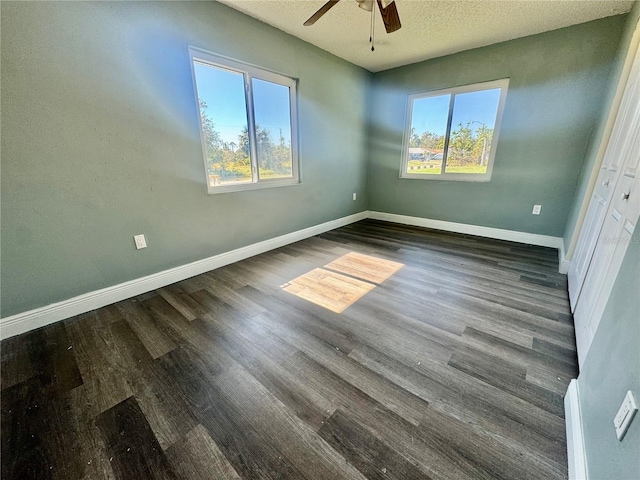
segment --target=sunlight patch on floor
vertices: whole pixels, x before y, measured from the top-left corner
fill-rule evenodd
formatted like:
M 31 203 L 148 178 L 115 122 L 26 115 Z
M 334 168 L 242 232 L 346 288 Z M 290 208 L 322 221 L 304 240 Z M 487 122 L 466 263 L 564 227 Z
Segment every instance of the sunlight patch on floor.
M 404 264 L 357 253 L 351 252 L 325 265 L 323 268 L 317 268 L 292 280 L 281 286 L 285 291 L 337 313 L 341 313 L 371 290 L 402 268 Z
M 351 252 L 324 266 L 324 268 L 343 273 L 374 283 L 380 284 L 402 268 L 404 264 L 374 257 L 367 255 Z

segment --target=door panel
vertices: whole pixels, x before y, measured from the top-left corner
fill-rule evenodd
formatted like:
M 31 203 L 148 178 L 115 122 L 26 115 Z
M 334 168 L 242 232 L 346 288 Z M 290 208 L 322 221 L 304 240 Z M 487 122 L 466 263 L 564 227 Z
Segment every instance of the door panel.
M 576 248 L 569 273 L 569 294 L 572 311 L 574 311 L 591 259 L 607 210 L 608 200 L 595 193 L 593 196 L 589 206 L 582 229 L 582 234 Z
M 640 119 L 640 49 L 636 54 L 610 139 L 604 156 L 603 161 L 594 189 L 594 193 L 589 205 L 568 273 L 569 293 L 571 308 L 575 314 L 585 280 L 605 218 L 605 214 L 609 209 L 612 197 L 622 170 L 635 178 L 638 172 L 638 153 L 640 138 L 638 127 Z
M 639 180 L 640 148 L 640 50 L 636 54 L 633 66 L 611 138 L 593 195 L 569 272 L 569 288 L 574 317 L 579 365 L 583 364 L 599 323 L 628 246 L 640 213 L 640 184 Z

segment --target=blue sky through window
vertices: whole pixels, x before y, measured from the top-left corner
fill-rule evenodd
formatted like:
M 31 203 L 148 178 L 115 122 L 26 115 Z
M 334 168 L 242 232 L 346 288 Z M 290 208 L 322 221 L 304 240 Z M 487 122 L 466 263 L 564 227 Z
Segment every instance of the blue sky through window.
M 243 75 L 232 71 L 195 62 L 194 66 L 198 95 L 207 105 L 206 114 L 213 120 L 215 130 L 219 132 L 223 141 L 238 144 L 238 137 L 247 124 L 245 93 Z M 290 144 L 291 138 L 289 99 L 289 88 L 284 86 L 253 78 L 254 107 L 257 126 L 270 130 L 272 140 L 278 143 L 281 131 L 286 144 Z
M 488 128 L 493 129 L 495 124 L 496 117 L 500 95 L 500 89 L 486 90 L 461 94 L 456 95 L 454 102 L 454 110 L 452 120 L 452 130 L 456 130 L 461 122 L 464 126 L 467 122 L 472 122 L 470 126 L 471 130 L 476 130 L 484 124 Z
M 247 124 L 244 85 L 244 79 L 242 74 L 219 68 L 215 68 L 195 62 L 194 66 L 198 95 L 207 105 L 206 113 L 214 122 L 215 130 L 219 132 L 224 142 L 238 143 L 238 136 Z
M 465 123 L 471 121 L 480 122 L 471 124 L 471 128 L 475 130 L 484 124 L 489 128 L 494 127 L 500 94 L 500 88 L 460 94 L 456 95 L 452 120 L 452 130 L 456 129 L 459 123 Z M 450 94 L 423 98 L 414 100 L 411 126 L 415 128 L 415 132 L 418 136 L 425 132 L 429 132 L 439 135 L 445 135 L 450 99 Z
M 291 139 L 289 87 L 254 78 L 253 80 L 253 98 L 256 124 L 263 129 L 267 129 L 271 134 L 272 139 L 276 144 L 279 143 L 281 133 L 286 145 L 290 144 Z
M 444 135 L 446 131 L 450 99 L 450 95 L 439 96 L 423 98 L 414 100 L 413 104 L 412 119 L 412 128 L 415 128 L 415 133 L 420 136 L 423 132 L 430 132 L 439 135 Z

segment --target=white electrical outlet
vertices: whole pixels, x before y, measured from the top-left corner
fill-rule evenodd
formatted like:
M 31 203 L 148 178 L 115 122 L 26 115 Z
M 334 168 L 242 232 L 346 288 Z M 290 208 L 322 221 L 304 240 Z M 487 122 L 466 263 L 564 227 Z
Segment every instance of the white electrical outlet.
M 532 213 L 534 215 L 539 215 L 541 211 L 541 205 L 534 205 Z
M 635 415 L 638 410 L 638 406 L 633 393 L 630 389 L 626 395 L 619 410 L 616 415 L 613 422 L 618 440 L 622 440 L 624 437 Z
M 147 247 L 146 240 L 144 234 L 138 234 L 140 235 L 135 235 L 134 238 L 136 249 L 142 249 Z
M 353 200 L 355 201 L 357 196 L 355 192 L 353 194 Z

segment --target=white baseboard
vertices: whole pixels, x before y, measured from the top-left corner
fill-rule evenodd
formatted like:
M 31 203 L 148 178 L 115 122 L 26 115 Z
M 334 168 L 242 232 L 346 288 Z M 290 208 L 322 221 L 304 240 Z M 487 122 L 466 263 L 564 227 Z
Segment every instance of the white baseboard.
M 459 223 L 409 216 L 380 212 L 370 211 L 368 218 L 404 224 L 478 236 L 540 246 L 555 248 L 559 249 L 563 247 L 563 242 L 562 238 L 517 231 Z
M 364 211 L 359 213 L 344 217 L 230 251 L 184 265 L 102 289 L 90 292 L 59 302 L 8 317 L 0 319 L 0 338 L 4 339 L 126 299 L 203 273 L 269 251 L 367 218 L 368 212 Z
M 548 247 L 562 249 L 564 244 L 562 238 L 494 228 L 379 212 L 365 211 L 230 251 L 184 265 L 116 285 L 84 294 L 59 302 L 8 317 L 0 319 L 0 339 L 10 337 L 147 292 L 200 274 L 280 247 L 334 229 L 368 218 L 435 229 Z
M 568 463 L 569 480 L 588 480 L 588 474 L 584 441 L 579 392 L 577 380 L 573 378 L 570 383 L 564 400 L 565 410 Z
M 569 270 L 570 266 L 570 260 L 567 259 L 565 253 L 564 244 L 564 240 L 560 243 L 560 248 L 558 249 L 559 261 L 559 273 L 563 274 L 567 274 Z

